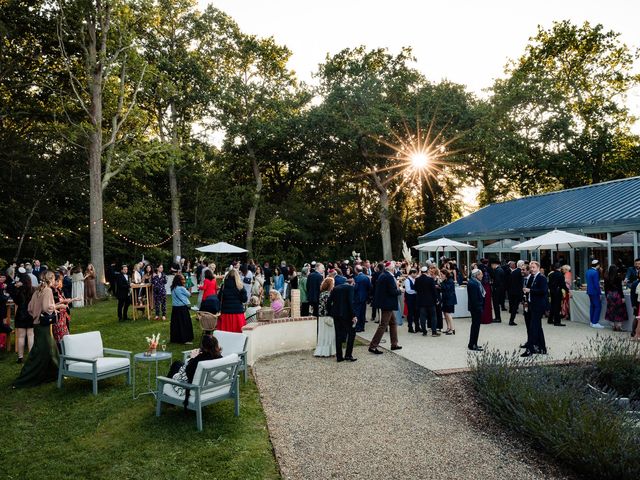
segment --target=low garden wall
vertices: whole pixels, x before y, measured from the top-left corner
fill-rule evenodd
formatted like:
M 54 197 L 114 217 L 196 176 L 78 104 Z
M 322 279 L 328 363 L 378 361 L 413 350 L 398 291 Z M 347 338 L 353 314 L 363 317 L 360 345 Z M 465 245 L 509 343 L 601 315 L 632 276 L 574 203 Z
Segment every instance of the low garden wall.
M 248 353 L 247 358 L 248 364 L 252 366 L 259 358 L 274 354 L 302 350 L 309 350 L 315 348 L 317 339 L 317 318 L 312 316 L 296 317 L 277 319 L 267 322 L 257 322 L 246 325 L 242 332 L 248 336 Z

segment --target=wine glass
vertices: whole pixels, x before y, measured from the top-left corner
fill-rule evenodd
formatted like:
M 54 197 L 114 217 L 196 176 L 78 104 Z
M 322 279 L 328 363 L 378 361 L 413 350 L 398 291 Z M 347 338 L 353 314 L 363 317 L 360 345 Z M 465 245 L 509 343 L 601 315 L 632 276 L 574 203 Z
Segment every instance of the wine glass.
M 162 350 L 163 352 L 166 351 L 166 341 L 163 341 L 161 345 Z

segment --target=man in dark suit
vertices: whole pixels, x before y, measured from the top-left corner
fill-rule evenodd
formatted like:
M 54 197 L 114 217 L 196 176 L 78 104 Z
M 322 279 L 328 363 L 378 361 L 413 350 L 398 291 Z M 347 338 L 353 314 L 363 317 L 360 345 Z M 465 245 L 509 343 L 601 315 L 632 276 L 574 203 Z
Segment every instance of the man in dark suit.
M 354 295 L 354 301 L 355 313 L 358 319 L 356 327 L 356 332 L 362 332 L 365 330 L 366 314 L 366 309 L 367 301 L 369 297 L 371 289 L 371 282 L 368 276 L 363 271 L 363 267 L 360 265 L 356 265 L 355 269 L 356 275 L 354 279 L 355 292 Z
M 501 323 L 501 306 L 504 302 L 505 290 L 506 284 L 505 273 L 499 263 L 499 260 L 495 258 L 491 260 L 491 268 L 490 272 L 492 281 L 492 302 L 494 313 L 493 323 Z
M 128 309 L 131 302 L 130 297 L 130 281 L 128 273 L 128 265 L 123 265 L 120 272 L 115 279 L 115 293 L 118 300 L 118 305 L 117 309 L 119 322 L 129 320 L 127 317 L 128 313 Z
M 265 262 L 263 266 L 264 284 L 264 294 L 265 298 L 269 298 L 270 289 L 271 289 L 272 270 L 271 270 L 269 262 Z
M 546 353 L 546 344 L 542 327 L 542 317 L 547 309 L 548 283 L 546 277 L 540 273 L 540 264 L 536 261 L 532 261 L 529 265 L 530 277 L 527 283 L 528 286 L 523 289 L 525 295 L 527 299 L 530 317 L 530 324 L 527 343 L 525 352 L 520 357 L 526 357 L 530 356 L 534 353 Z
M 509 326 L 516 326 L 515 319 L 518 309 L 523 297 L 523 280 L 521 267 L 524 265 L 524 261 L 520 260 L 517 266 L 514 261 L 509 262 L 509 266 L 510 272 L 508 277 L 507 288 L 509 303 L 510 320 L 509 321 Z
M 402 348 L 398 343 L 397 326 L 395 313 L 398 309 L 398 298 L 399 292 L 395 277 L 393 275 L 395 268 L 395 261 L 387 261 L 384 265 L 385 271 L 377 278 L 373 308 L 381 309 L 381 314 L 380 323 L 369 345 L 369 352 L 376 354 L 384 353 L 378 349 L 379 344 L 388 326 L 389 328 L 391 343 L 391 350 L 398 350 Z
M 352 355 L 353 347 L 356 334 L 356 325 L 357 319 L 354 308 L 354 296 L 355 288 L 351 285 L 347 283 L 343 283 L 332 289 L 327 304 L 327 308 L 334 321 L 334 325 L 336 337 L 336 358 L 338 363 L 347 360 L 352 362 L 357 360 Z M 343 358 L 342 343 L 346 341 L 347 344 L 345 353 Z
M 560 271 L 560 265 L 557 261 L 553 266 L 553 271 L 549 274 L 548 281 L 549 294 L 551 299 L 550 312 L 548 323 L 553 325 L 562 327 L 567 326 L 561 322 L 561 305 L 563 296 L 563 292 L 567 292 L 567 289 L 564 276 Z
M 376 322 L 377 310 L 373 305 L 373 298 L 375 297 L 376 283 L 379 277 L 384 271 L 384 263 L 378 263 L 375 268 L 371 278 L 372 289 L 371 298 L 372 311 L 371 320 L 375 323 L 379 323 L 379 318 Z
M 472 321 L 468 346 L 468 349 L 474 351 L 483 351 L 482 347 L 478 346 L 478 338 L 485 301 L 485 290 L 482 284 L 483 272 L 478 269 L 474 269 L 471 273 L 467 286 L 468 309 L 471 314 Z
M 420 325 L 420 329 L 423 333 L 423 337 L 427 335 L 428 323 L 432 326 L 432 336 L 441 336 L 437 331 L 436 310 L 437 291 L 434 279 L 428 275 L 428 268 L 425 266 L 421 268 L 421 274 L 415 279 L 414 286 L 416 293 L 416 306 L 419 312 Z
M 634 313 L 634 318 L 631 333 L 631 337 L 634 337 L 637 329 L 638 321 L 638 315 L 640 315 L 640 311 L 638 308 L 638 286 L 640 283 L 640 277 L 632 283 L 630 287 L 630 297 L 632 306 L 632 310 Z
M 316 266 L 315 271 L 309 274 L 307 280 L 307 299 L 312 315 L 319 318 L 319 304 L 320 286 L 324 279 L 324 265 L 321 263 L 317 263 Z

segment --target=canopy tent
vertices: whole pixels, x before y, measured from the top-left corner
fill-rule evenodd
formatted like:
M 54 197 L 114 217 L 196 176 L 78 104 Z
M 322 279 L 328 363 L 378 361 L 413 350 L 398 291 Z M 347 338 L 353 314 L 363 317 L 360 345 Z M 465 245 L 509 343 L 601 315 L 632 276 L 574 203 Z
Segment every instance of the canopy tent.
M 608 245 L 608 241 L 555 229 L 552 231 L 519 244 L 513 246 L 512 249 L 520 251 L 525 250 L 537 250 L 541 249 L 548 250 L 570 250 L 576 248 L 601 247 Z
M 419 251 L 436 251 L 441 248 L 443 249 L 443 253 L 446 250 L 465 251 L 469 251 L 477 249 L 471 245 L 443 237 L 436 240 L 431 241 L 419 244 L 420 245 L 413 246 L 413 248 Z
M 206 246 L 195 248 L 199 251 L 205 253 L 233 254 L 240 253 L 246 253 L 248 250 L 223 242 L 217 242 L 219 243 L 211 244 Z

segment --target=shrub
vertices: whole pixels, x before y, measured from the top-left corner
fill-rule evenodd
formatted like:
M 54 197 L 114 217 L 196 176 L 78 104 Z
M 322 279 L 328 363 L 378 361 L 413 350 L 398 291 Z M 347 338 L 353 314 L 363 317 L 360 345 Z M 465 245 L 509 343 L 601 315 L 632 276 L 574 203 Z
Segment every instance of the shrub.
M 500 422 L 530 438 L 539 446 L 560 461 L 591 478 L 615 479 L 640 478 L 640 430 L 629 420 L 629 416 L 618 404 L 614 395 L 599 396 L 587 387 L 588 372 L 582 364 L 573 364 L 561 367 L 535 365 L 531 359 L 522 362 L 515 352 L 511 354 L 488 351 L 476 357 L 472 362 L 473 381 L 482 402 Z
M 590 341 L 587 346 L 585 356 L 595 358 L 592 381 L 605 390 L 612 390 L 623 396 L 636 400 L 640 400 L 640 345 L 627 339 L 622 339 L 618 337 L 599 337 Z

